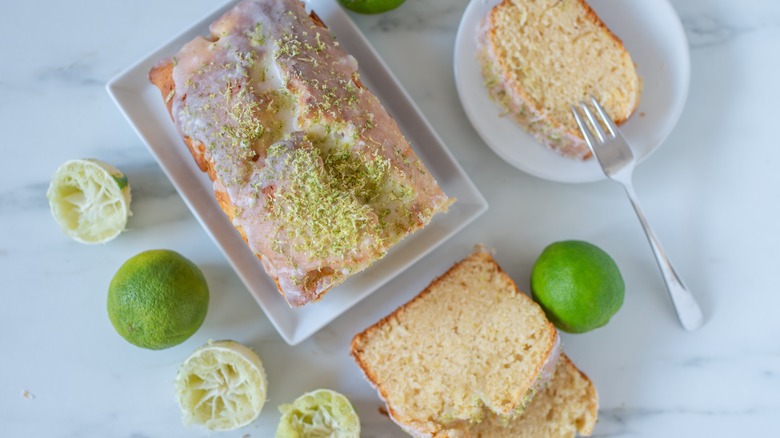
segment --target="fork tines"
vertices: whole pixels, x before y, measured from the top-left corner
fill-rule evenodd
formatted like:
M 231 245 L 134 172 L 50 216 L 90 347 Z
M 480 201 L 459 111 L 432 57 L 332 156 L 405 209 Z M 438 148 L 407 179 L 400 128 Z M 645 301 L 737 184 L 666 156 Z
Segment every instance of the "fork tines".
M 571 105 L 572 113 L 582 134 L 586 142 L 590 148 L 598 158 L 597 147 L 602 146 L 606 143 L 625 142 L 625 140 L 612 119 L 595 98 L 591 94 L 590 99 L 590 105 L 595 109 L 596 115 L 585 100 L 578 105 Z M 632 155 L 630 149 L 626 146 L 623 153 Z M 587 118 L 587 122 L 582 118 L 581 112 Z
M 590 96 L 591 103 L 598 114 L 599 118 L 598 122 L 585 101 L 580 103 L 580 108 L 583 114 L 587 117 L 590 127 L 585 122 L 581 116 L 576 105 L 571 105 L 572 113 L 586 141 L 593 148 L 595 141 L 593 137 L 593 131 L 598 138 L 599 142 L 603 142 L 607 139 L 606 134 L 602 126 L 606 127 L 612 139 L 616 136 L 617 127 L 603 108 L 593 96 Z

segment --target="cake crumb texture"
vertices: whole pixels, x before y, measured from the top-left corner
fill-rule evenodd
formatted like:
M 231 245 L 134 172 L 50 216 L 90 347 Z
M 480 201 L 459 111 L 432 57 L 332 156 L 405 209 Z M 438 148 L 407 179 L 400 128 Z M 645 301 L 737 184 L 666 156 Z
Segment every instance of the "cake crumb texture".
M 483 25 L 479 55 L 486 84 L 491 96 L 519 123 L 540 141 L 563 155 L 583 159 L 591 155 L 571 113 L 571 106 L 593 95 L 617 124 L 625 122 L 637 107 L 641 90 L 641 83 L 630 55 L 619 38 L 609 30 L 584 0 L 504 0 L 491 10 Z
M 530 399 L 529 395 L 543 368 L 555 353 L 558 337 L 557 332 L 537 304 L 521 292 L 487 252 L 479 251 L 458 263 L 415 298 L 353 339 L 351 353 L 387 404 L 390 417 L 407 431 L 417 436 L 469 436 L 468 427 L 492 415 L 507 419 L 517 415 Z
M 508 422 L 491 412 L 487 412 L 484 420 L 470 428 L 470 437 L 477 438 L 572 438 L 579 434 L 583 436 L 590 436 L 597 421 L 598 399 L 596 390 L 589 378 L 576 367 L 567 356 L 562 354 L 554 375 L 548 386 L 537 394 L 523 413 L 515 419 Z

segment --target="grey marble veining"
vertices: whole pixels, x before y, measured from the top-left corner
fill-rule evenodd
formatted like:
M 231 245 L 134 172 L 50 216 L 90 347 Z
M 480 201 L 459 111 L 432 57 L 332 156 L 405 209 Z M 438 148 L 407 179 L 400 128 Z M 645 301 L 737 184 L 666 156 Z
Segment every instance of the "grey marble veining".
M 780 214 L 780 150 L 775 127 L 780 84 L 775 78 L 780 66 L 780 1 L 674 0 L 691 48 L 691 83 L 685 110 L 665 144 L 638 168 L 635 182 L 645 208 L 669 254 L 701 302 L 707 322 L 701 330 L 688 334 L 679 328 L 643 235 L 619 188 L 606 182 L 580 185 L 549 183 L 518 172 L 490 151 L 466 119 L 454 86 L 452 63 L 454 38 L 467 0 L 410 0 L 398 10 L 376 16 L 351 15 L 491 204 L 488 214 L 296 348 L 286 345 L 103 89 L 107 80 L 216 7 L 214 1 L 88 0 L 5 3 L 0 8 L 0 119 L 3 168 L 0 181 L 0 436 L 101 437 L 141 438 L 222 436 L 259 438 L 273 436 L 278 418 L 277 406 L 297 394 L 322 386 L 347 393 L 360 414 L 364 438 L 385 438 L 406 436 L 378 410 L 382 403 L 347 354 L 351 336 L 404 302 L 478 242 L 495 248 L 499 263 L 527 291 L 531 267 L 540 250 L 552 241 L 578 237 L 599 244 L 617 260 L 628 286 L 624 306 L 606 327 L 584 335 L 563 335 L 565 351 L 595 383 L 601 397 L 597 437 L 709 437 L 774 436 L 780 405 L 780 298 L 776 279 L 780 242 L 776 219 Z M 128 345 L 113 331 L 105 310 L 106 288 L 117 268 L 129 257 L 150 248 L 173 248 L 202 267 L 212 289 L 209 313 L 203 327 L 187 342 L 164 351 L 144 351 Z M 259 351 L 270 379 L 269 400 L 260 418 L 246 429 L 219 435 L 182 426 L 171 387 L 179 364 L 190 352 L 210 339 L 236 339 Z M 134 192 L 128 232 L 106 245 L 84 246 L 65 238 L 52 219 L 44 196 L 53 172 L 65 160 L 84 157 L 100 158 L 126 172 Z

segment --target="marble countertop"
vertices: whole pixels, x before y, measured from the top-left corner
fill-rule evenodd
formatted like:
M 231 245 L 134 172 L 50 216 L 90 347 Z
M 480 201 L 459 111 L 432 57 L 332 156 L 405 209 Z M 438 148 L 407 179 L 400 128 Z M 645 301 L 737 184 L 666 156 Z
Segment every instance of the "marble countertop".
M 3 3 L 0 7 L 0 121 L 5 137 L 1 145 L 5 164 L 0 185 L 0 437 L 270 437 L 276 428 L 278 405 L 317 387 L 330 387 L 350 396 L 362 420 L 364 437 L 399 437 L 405 435 L 377 410 L 381 403 L 347 354 L 350 337 L 407 300 L 479 242 L 495 248 L 498 262 L 526 290 L 532 265 L 542 248 L 554 241 L 575 238 L 595 242 L 615 258 L 624 274 L 627 290 L 624 306 L 607 326 L 583 335 L 563 335 L 566 352 L 595 382 L 600 398 L 599 422 L 593 435 L 616 437 L 698 436 L 725 437 L 775 434 L 780 405 L 780 291 L 777 280 L 779 253 L 780 147 L 775 133 L 780 81 L 773 79 L 780 68 L 780 3 L 767 1 L 673 0 L 690 42 L 692 70 L 689 95 L 679 123 L 661 148 L 637 168 L 634 184 L 651 223 L 677 268 L 702 305 L 706 321 L 700 330 L 688 333 L 680 329 L 645 237 L 619 185 L 607 181 L 576 185 L 548 182 L 519 172 L 489 150 L 466 119 L 455 90 L 452 67 L 454 34 L 468 0 L 410 0 L 398 10 L 379 16 L 351 15 L 491 204 L 488 212 L 423 260 L 297 347 L 285 344 L 106 93 L 105 82 L 216 6 L 210 0 L 48 1 Z M 117 268 L 129 257 L 153 247 L 179 250 L 203 268 L 212 290 L 209 314 L 200 330 L 181 345 L 162 351 L 141 350 L 127 343 L 114 332 L 106 313 L 106 287 Z M 270 379 L 269 400 L 260 418 L 245 429 L 217 435 L 182 426 L 172 384 L 179 364 L 207 339 L 234 339 L 254 348 L 263 359 Z M 128 231 L 107 245 L 85 246 L 64 237 L 51 217 L 45 195 L 50 178 L 61 162 L 80 157 L 98 157 L 124 170 L 133 186 L 133 212 Z

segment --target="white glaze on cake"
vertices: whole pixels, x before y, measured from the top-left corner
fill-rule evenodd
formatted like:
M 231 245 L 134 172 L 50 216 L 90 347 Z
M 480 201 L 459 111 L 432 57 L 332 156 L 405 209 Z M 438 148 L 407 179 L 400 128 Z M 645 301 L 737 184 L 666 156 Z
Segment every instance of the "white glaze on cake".
M 378 99 L 360 83 L 356 60 L 341 48 L 330 31 L 308 14 L 299 0 L 249 0 L 239 3 L 210 26 L 210 38 L 198 37 L 184 46 L 174 58 L 173 76 L 175 87 L 170 111 L 180 133 L 202 147 L 203 158 L 212 165 L 215 192 L 227 194 L 235 227 L 242 230 L 252 251 L 260 256 L 265 270 L 274 278 L 289 304 L 298 306 L 318 299 L 326 290 L 383 256 L 392 245 L 429 222 L 433 215 L 451 203 L 427 171 Z

